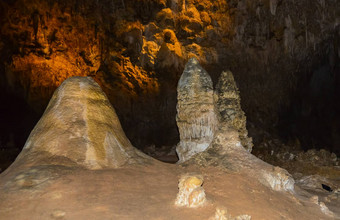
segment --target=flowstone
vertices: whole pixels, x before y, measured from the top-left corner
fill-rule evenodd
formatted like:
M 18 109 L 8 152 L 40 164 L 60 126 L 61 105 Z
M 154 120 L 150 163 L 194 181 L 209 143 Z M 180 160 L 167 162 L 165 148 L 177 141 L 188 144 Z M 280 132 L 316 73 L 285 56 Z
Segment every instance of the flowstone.
M 237 87 L 231 72 L 223 72 L 220 77 L 217 87 L 217 91 L 213 97 L 212 83 L 208 74 L 202 68 L 196 59 L 190 59 L 187 65 L 178 86 L 178 93 L 177 122 L 180 132 L 180 142 L 177 148 L 177 152 L 180 159 L 179 163 L 190 164 L 197 164 L 201 166 L 205 166 L 209 165 L 221 167 L 238 172 L 243 172 L 249 176 L 258 178 L 260 182 L 276 191 L 294 191 L 294 181 L 290 174 L 285 170 L 279 167 L 274 167 L 268 164 L 249 153 L 252 147 L 252 140 L 247 135 L 246 124 L 246 119 L 240 105 L 240 99 Z

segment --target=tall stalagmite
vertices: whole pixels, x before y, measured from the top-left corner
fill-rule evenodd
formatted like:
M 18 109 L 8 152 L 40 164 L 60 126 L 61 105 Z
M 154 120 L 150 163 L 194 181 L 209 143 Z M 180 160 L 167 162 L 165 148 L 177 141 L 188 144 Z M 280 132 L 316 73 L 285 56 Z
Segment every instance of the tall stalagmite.
M 177 152 L 180 158 L 179 163 L 194 164 L 202 166 L 218 166 L 224 169 L 240 172 L 255 178 L 263 184 L 277 191 L 294 191 L 294 180 L 287 171 L 279 167 L 274 167 L 268 164 L 248 152 L 251 150 L 252 144 L 251 139 L 247 137 L 246 123 L 245 116 L 240 106 L 240 100 L 237 88 L 231 72 L 223 72 L 220 77 L 216 93 L 214 93 L 211 79 L 206 71 L 202 69 L 197 60 L 192 58 L 187 64 L 182 76 L 178 84 L 177 124 L 180 132 L 180 142 L 177 148 Z
M 214 102 L 214 94 L 212 81 L 209 75 L 200 65 L 196 58 L 191 58 L 186 65 L 183 73 L 179 81 L 177 90 L 178 94 L 177 113 L 177 125 L 179 129 L 180 137 L 180 142 L 177 147 L 176 150 L 179 157 L 179 162 L 183 162 L 187 160 L 197 153 L 205 150 L 209 146 L 213 139 L 213 137 L 217 124 Z
M 248 137 L 248 132 L 246 126 L 246 117 L 241 107 L 239 91 L 231 71 L 224 71 L 221 75 L 217 84 L 216 89 L 217 96 L 218 96 L 216 105 L 217 109 L 221 116 L 221 120 L 226 122 L 232 127 L 238 131 L 242 146 L 251 152 L 253 145 L 251 137 Z

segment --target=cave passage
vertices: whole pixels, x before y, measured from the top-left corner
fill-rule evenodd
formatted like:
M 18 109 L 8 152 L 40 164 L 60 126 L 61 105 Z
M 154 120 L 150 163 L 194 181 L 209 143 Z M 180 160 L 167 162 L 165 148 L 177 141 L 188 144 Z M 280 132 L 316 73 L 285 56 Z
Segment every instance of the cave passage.
M 0 172 L 6 168 L 14 161 L 16 157 L 20 152 L 26 141 L 30 133 L 39 119 L 41 115 L 37 113 L 28 105 L 24 99 L 19 96 L 12 93 L 8 92 L 4 89 L 0 89 L 0 135 Z
M 309 149 L 326 149 L 340 156 L 340 74 L 339 58 L 331 49 L 316 65 L 313 69 L 300 79 L 296 90 L 291 99 L 291 105 L 282 111 L 278 129 L 281 136 L 287 141 L 294 141 L 305 151 Z

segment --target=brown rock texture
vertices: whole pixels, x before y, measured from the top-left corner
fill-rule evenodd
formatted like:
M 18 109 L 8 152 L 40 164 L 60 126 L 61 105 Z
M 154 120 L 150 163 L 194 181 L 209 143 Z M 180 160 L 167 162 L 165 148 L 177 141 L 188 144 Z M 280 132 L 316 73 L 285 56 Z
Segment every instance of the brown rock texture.
M 46 165 L 75 166 L 83 167 L 89 169 L 117 168 L 127 164 L 138 163 L 142 163 L 152 159 L 140 152 L 132 146 L 122 129 L 118 118 L 113 108 L 104 93 L 96 82 L 90 77 L 71 77 L 63 82 L 54 93 L 48 106 L 43 115 L 31 133 L 22 151 L 10 169 L 20 166 Z

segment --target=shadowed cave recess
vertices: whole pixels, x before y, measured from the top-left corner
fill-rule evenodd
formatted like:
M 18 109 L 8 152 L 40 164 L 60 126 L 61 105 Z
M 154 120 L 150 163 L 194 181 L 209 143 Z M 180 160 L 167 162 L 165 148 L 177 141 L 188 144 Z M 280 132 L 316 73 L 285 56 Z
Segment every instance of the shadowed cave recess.
M 176 162 L 174 147 L 180 140 L 176 123 L 177 83 L 189 58 L 195 56 L 212 78 L 215 87 L 222 70 L 231 70 L 240 91 L 242 109 L 246 113 L 249 136 L 253 138 L 255 155 L 273 164 L 277 155 L 285 160 L 304 151 L 314 155 L 321 152 L 326 157 L 332 158 L 335 154 L 340 155 L 340 124 L 339 25 L 336 14 L 339 3 L 335 0 L 324 1 L 262 0 L 120 0 L 60 0 L 56 1 L 30 0 L 5 1 L 0 1 L 0 104 L 0 151 L 1 171 L 11 164 L 23 146 L 30 132 L 39 119 L 54 91 L 66 78 L 73 76 L 91 76 L 103 89 L 116 111 L 127 136 L 134 146 L 163 161 Z

